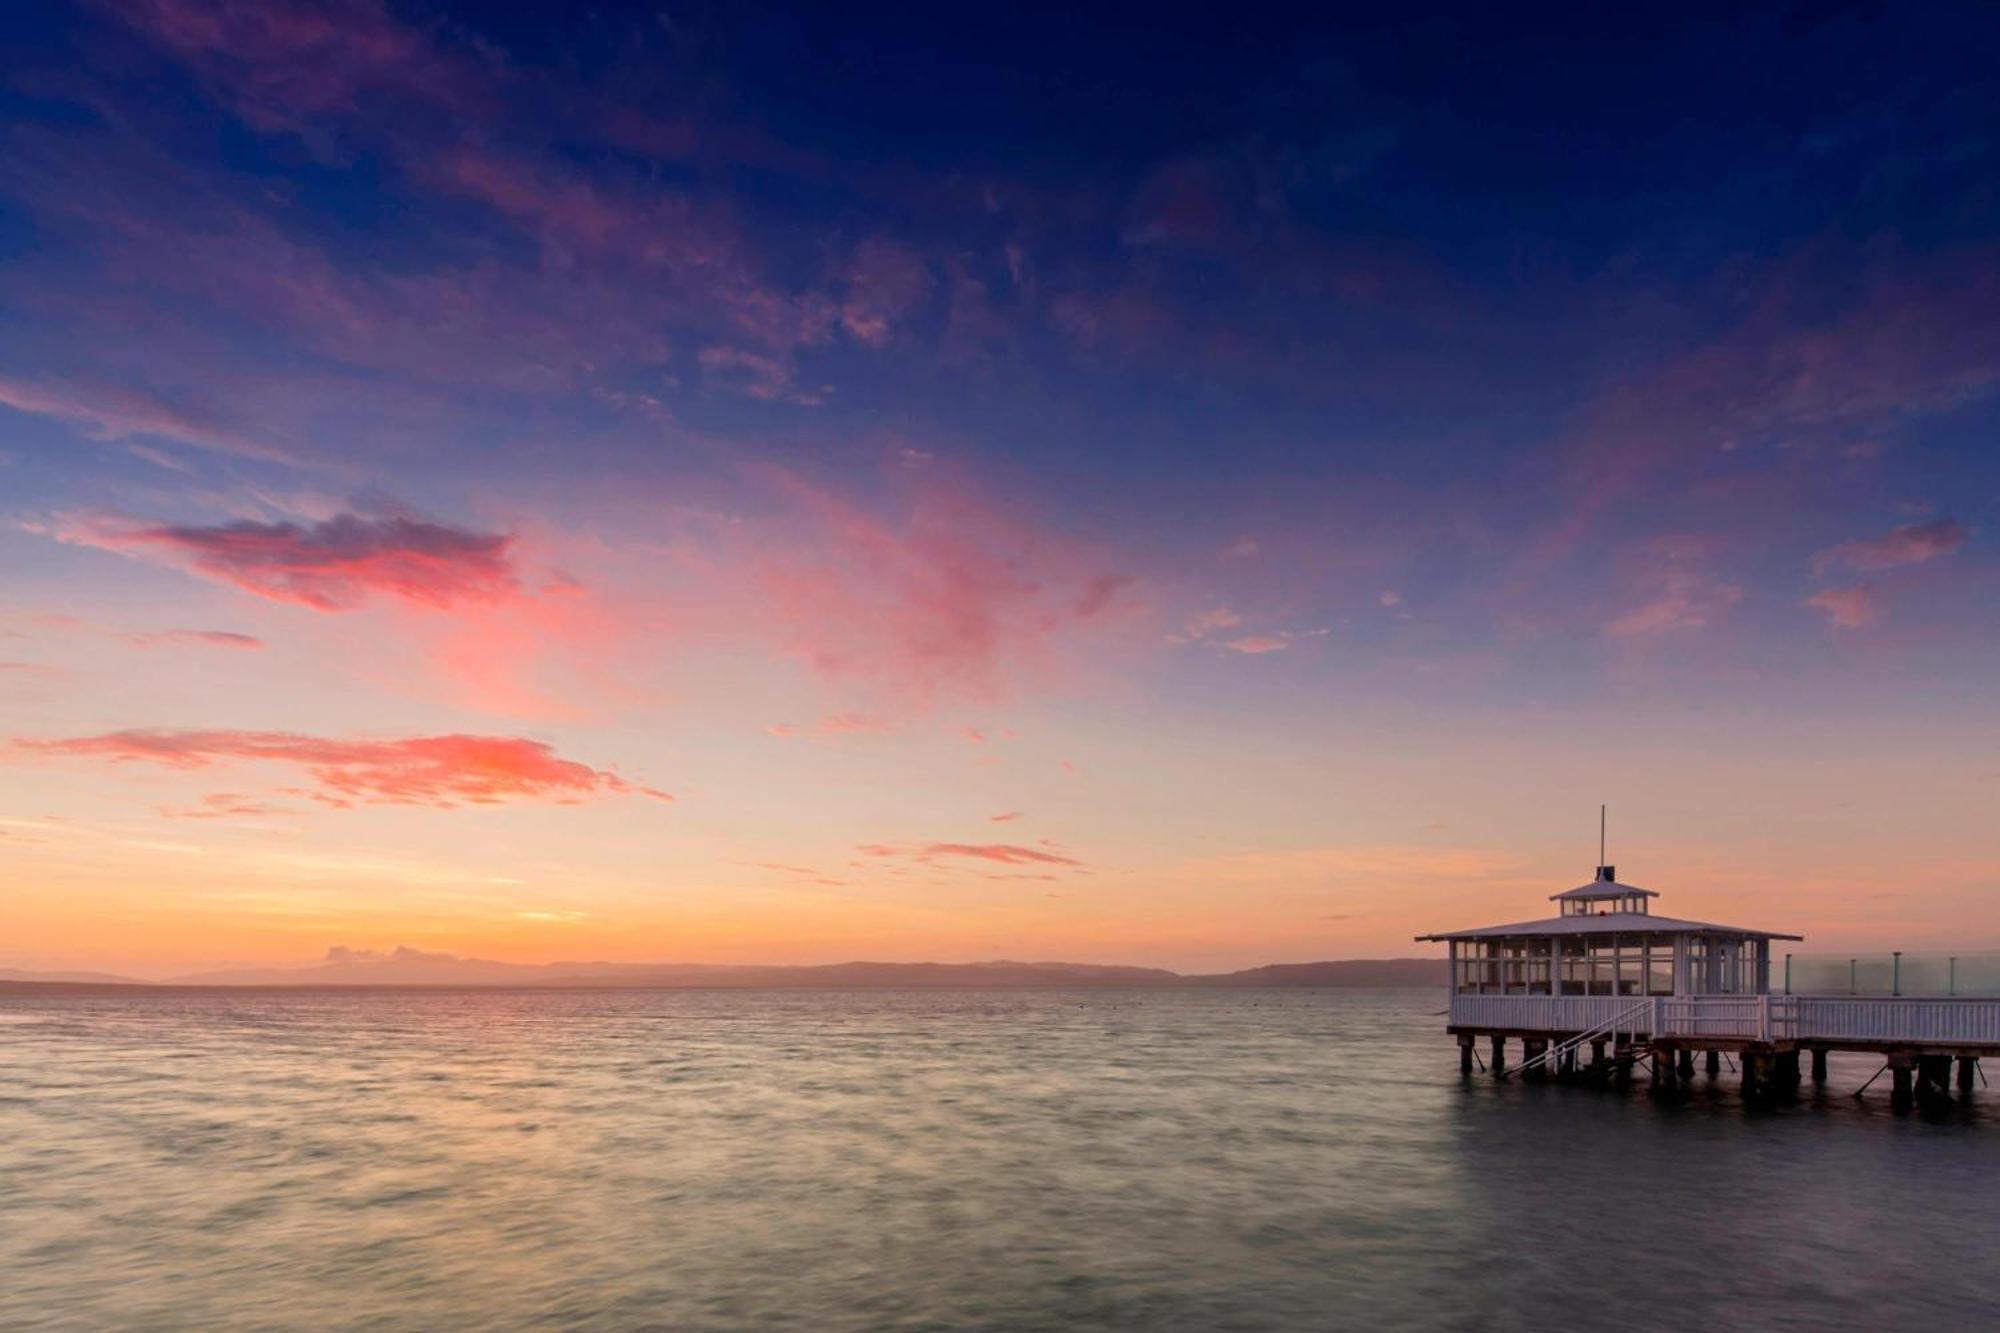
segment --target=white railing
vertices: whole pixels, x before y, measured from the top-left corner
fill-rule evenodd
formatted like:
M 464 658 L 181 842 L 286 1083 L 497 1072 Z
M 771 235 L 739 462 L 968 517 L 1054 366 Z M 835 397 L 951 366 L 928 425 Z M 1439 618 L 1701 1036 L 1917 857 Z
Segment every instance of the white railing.
M 1900 998 L 1786 997 L 1798 1005 L 1798 1037 L 1803 1040 L 1817 1039 L 1895 1042 L 2000 1044 L 2000 999 L 1971 1000 Z
M 1717 996 L 1675 997 L 1662 999 L 1662 1022 L 1656 1033 L 1661 1036 L 1738 1038 L 1765 1041 L 1791 1040 L 1797 1035 L 1798 1013 L 1796 996 Z
M 1589 1030 L 1611 1022 L 1639 1002 L 1636 996 L 1589 996 L 1505 995 L 1466 993 L 1451 996 L 1451 1025 L 1571 1033 Z M 1652 1031 L 1649 1023 L 1640 1023 L 1638 1031 Z
M 1510 995 L 1452 994 L 1449 1013 L 1452 1026 L 1566 1034 L 1584 1033 L 1611 1026 L 1645 1036 L 1808 1042 L 1815 1040 L 2000 1045 L 2000 999 L 1956 1000 L 1949 999 L 1728 995 L 1662 997 Z

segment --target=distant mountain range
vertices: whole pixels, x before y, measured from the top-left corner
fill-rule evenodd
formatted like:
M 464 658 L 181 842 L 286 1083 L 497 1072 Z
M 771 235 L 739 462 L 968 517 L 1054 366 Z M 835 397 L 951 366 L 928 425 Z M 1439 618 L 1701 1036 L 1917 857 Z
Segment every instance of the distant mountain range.
M 0 982 L 56 983 L 71 984 L 147 984 L 114 974 L 86 971 L 36 971 L 0 968 Z
M 336 947 L 320 962 L 301 966 L 225 968 L 151 983 L 104 973 L 0 970 L 0 986 L 11 989 L 48 985 L 287 987 L 451 986 L 461 987 L 788 988 L 1257 987 L 1358 987 L 1444 985 L 1445 962 L 1437 959 L 1352 960 L 1273 965 L 1222 974 L 1189 975 L 1156 968 L 1053 962 L 996 961 L 960 964 L 864 962 L 803 966 L 575 962 L 516 964 L 401 948 L 385 953 Z

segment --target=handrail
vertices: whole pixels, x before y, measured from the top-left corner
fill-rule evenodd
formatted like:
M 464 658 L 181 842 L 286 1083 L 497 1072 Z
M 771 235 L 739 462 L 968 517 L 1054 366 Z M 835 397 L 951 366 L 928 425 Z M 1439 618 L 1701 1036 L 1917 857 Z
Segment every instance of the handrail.
M 1575 1050 L 1585 1043 L 1616 1032 L 1630 1019 L 1653 1009 L 1654 1001 L 1651 996 L 1633 1004 L 1598 1026 L 1556 1045 L 1545 1047 L 1543 1051 L 1525 1061 L 1518 1069 L 1524 1073 L 1533 1068 L 1544 1065 L 1564 1052 Z M 1508 1077 L 1510 1072 L 1504 1070 L 1499 1072 L 1502 1078 Z

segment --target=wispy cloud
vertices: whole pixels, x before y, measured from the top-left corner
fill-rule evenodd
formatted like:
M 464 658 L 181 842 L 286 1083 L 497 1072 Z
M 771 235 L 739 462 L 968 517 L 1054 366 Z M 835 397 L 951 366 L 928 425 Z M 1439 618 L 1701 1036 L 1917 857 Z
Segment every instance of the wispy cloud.
M 1839 569 L 1861 572 L 1874 572 L 1924 563 L 1955 551 L 1965 542 L 1967 534 L 1960 524 L 1950 519 L 1937 519 L 1901 526 L 1877 537 L 1852 540 L 1819 552 L 1814 561 L 1815 571 L 1822 574 Z
M 1745 591 L 1740 585 L 1711 576 L 1699 567 L 1699 551 L 1694 546 L 1667 539 L 1653 545 L 1658 549 L 1645 573 L 1636 580 L 1642 600 L 1604 624 L 1605 633 L 1618 638 L 1641 638 L 1701 628 L 1719 619 L 1744 599 Z
M 855 849 L 864 856 L 883 858 L 900 858 L 931 863 L 943 858 L 976 860 L 1004 864 L 1040 864 L 1076 867 L 1084 864 L 1077 859 L 1039 848 L 1010 844 L 972 844 L 939 842 L 924 844 L 862 844 Z
M 266 646 L 264 640 L 255 636 L 231 631 L 192 629 L 170 629 L 159 631 L 138 631 L 122 633 L 120 637 L 134 646 L 145 648 L 176 645 L 194 645 L 238 649 L 261 649 Z
M 844 712 L 824 716 L 812 724 L 773 723 L 766 727 L 767 734 L 783 738 L 804 736 L 827 738 L 883 731 L 886 725 L 881 721 L 856 712 Z
M 1823 613 L 1832 626 L 1843 629 L 1859 629 L 1875 622 L 1883 611 L 1881 595 L 1869 586 L 1864 584 L 1821 590 L 1805 600 L 1806 605 Z
M 51 417 L 81 428 L 84 433 L 108 440 L 122 440 L 134 436 L 150 436 L 173 440 L 199 449 L 267 461 L 295 461 L 288 452 L 238 432 L 197 411 L 127 383 L 28 381 L 0 376 L 0 405 L 25 413 Z M 144 456 L 171 468 L 176 462 L 142 446 L 133 446 Z
M 756 528 L 757 546 L 742 553 L 754 571 L 768 631 L 785 651 L 828 680 L 861 687 L 881 708 L 921 712 L 946 699 L 982 703 L 1006 700 L 1028 684 L 1057 676 L 1072 641 L 1115 633 L 1133 609 L 1130 579 L 1105 566 L 1104 555 L 999 513 L 962 488 L 927 479 L 901 502 L 867 509 L 789 474 L 777 474 L 778 491 L 789 503 L 785 523 Z
M 636 794 L 667 800 L 669 795 L 557 755 L 549 745 L 523 738 L 451 734 L 387 740 L 330 738 L 284 732 L 231 730 L 129 730 L 75 738 L 16 740 L 13 749 L 22 754 L 152 763 L 183 770 L 199 770 L 232 763 L 270 763 L 302 767 L 314 785 L 308 795 L 336 808 L 361 803 L 421 805 L 443 808 L 530 799 L 572 803 L 594 796 Z

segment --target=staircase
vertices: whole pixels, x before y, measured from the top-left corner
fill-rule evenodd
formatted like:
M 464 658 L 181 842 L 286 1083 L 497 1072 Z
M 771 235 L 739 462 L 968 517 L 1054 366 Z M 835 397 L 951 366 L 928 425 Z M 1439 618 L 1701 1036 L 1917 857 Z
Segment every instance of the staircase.
M 1524 1062 L 1516 1070 L 1503 1070 L 1499 1077 L 1508 1078 L 1515 1072 L 1525 1073 L 1536 1068 L 1559 1067 L 1563 1058 L 1586 1044 L 1610 1039 L 1614 1047 L 1618 1047 L 1617 1034 L 1627 1030 L 1636 1039 L 1635 1022 L 1644 1015 L 1649 1021 L 1653 1010 L 1653 1000 L 1646 999 L 1636 1002 L 1596 1027 L 1550 1046 Z M 1650 1051 L 1650 1043 L 1643 1048 L 1635 1041 L 1626 1046 L 1627 1055 L 1620 1057 L 1636 1061 Z

